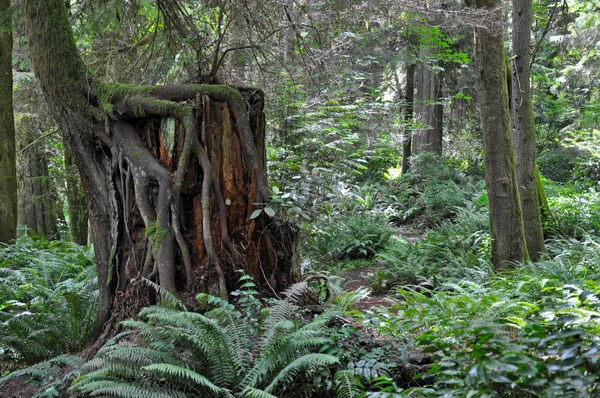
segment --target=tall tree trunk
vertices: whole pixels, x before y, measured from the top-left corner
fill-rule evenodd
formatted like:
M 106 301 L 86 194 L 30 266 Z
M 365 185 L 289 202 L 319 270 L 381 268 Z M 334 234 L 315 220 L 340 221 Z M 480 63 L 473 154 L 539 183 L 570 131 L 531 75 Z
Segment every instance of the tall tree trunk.
M 69 222 L 69 228 L 72 241 L 80 245 L 86 245 L 88 238 L 88 219 L 87 208 L 85 200 L 85 196 L 77 168 L 73 157 L 68 146 L 65 146 L 64 155 L 65 170 L 66 176 L 66 195 L 68 204 Z
M 265 166 L 264 118 L 262 93 L 255 91 L 241 91 L 223 85 L 177 85 L 145 87 L 106 84 L 90 74 L 79 56 L 68 21 L 63 0 L 23 0 L 23 11 L 32 61 L 46 98 L 79 170 L 88 206 L 100 287 L 100 312 L 93 339 L 100 341 L 115 332 L 120 319 L 134 315 L 141 307 L 155 301 L 144 278 L 158 282 L 160 286 L 193 305 L 196 292 L 205 291 L 226 297 L 237 281 L 235 270 L 245 270 L 267 292 L 276 292 L 299 280 L 299 265 L 296 248 L 297 230 L 291 225 L 269 217 L 264 213 L 250 221 L 256 203 L 268 202 L 269 194 Z
M 513 132 L 513 143 L 516 159 L 516 165 L 517 179 L 522 208 L 526 242 L 531 261 L 537 261 L 545 248 L 540 209 L 539 193 L 536 181 L 536 152 L 534 118 L 530 77 L 531 50 L 530 46 L 533 8 L 531 0 L 513 0 L 512 21 L 512 91 L 511 105 Z
M 401 170 L 403 174 L 408 172 L 410 168 L 410 162 L 412 143 L 412 125 L 414 102 L 414 96 L 415 86 L 414 81 L 416 66 L 415 62 L 407 62 L 406 68 L 407 72 L 405 94 L 406 107 L 405 110 L 404 119 L 407 126 L 410 124 L 410 128 L 406 127 L 403 139 L 403 153 Z
M 15 137 L 13 107 L 12 49 L 12 28 L 10 14 L 10 0 L 0 0 L 0 188 L 0 242 L 8 242 L 16 238 L 17 214 L 17 193 Z
M 425 152 L 430 152 L 442 155 L 442 128 L 443 106 L 440 101 L 442 94 L 442 78 L 439 72 L 435 72 L 426 63 L 420 63 L 418 70 L 417 82 L 416 121 L 423 123 L 423 128 L 415 131 L 413 135 L 413 154 L 417 154 Z M 426 58 L 430 52 L 426 50 L 421 50 L 421 58 Z
M 45 136 L 47 129 L 42 116 L 26 113 L 17 113 L 15 126 L 18 133 L 18 146 L 20 153 L 17 168 L 19 190 L 18 213 L 18 224 L 26 226 L 27 231 L 49 240 L 58 239 L 58 220 L 62 213 L 59 199 L 54 182 L 51 178 L 49 172 L 47 147 L 48 141 Z
M 485 157 L 485 177 L 490 209 L 490 230 L 492 241 L 492 260 L 496 269 L 504 269 L 509 267 L 511 262 L 527 260 L 528 254 L 525 239 L 521 207 L 517 185 L 516 170 L 511 133 L 508 91 L 506 79 L 505 54 L 501 21 L 501 0 L 474 0 L 476 7 L 489 9 L 494 19 L 486 28 L 476 28 L 476 48 L 477 82 L 483 131 L 483 142 Z

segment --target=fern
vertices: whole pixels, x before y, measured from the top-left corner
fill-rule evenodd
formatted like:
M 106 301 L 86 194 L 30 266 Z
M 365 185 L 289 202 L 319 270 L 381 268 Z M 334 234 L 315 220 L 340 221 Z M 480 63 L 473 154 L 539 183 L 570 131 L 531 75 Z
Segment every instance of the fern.
M 265 391 L 269 393 L 274 392 L 279 383 L 286 381 L 290 381 L 297 377 L 300 372 L 302 372 L 310 374 L 318 369 L 333 365 L 339 362 L 337 358 L 333 356 L 325 354 L 311 353 L 298 358 L 283 368 L 266 388 Z
M 177 308 L 183 311 L 187 310 L 185 306 L 181 300 L 171 292 L 158 284 L 155 283 L 146 278 L 142 278 L 142 281 L 150 287 L 154 289 L 160 296 L 163 301 L 168 304 L 174 308 Z
M 262 390 L 257 389 L 249 387 L 248 387 L 242 391 L 242 395 L 247 398 L 277 398 L 277 397 Z
M 361 391 L 363 388 L 363 386 L 358 378 L 352 371 L 348 370 L 340 370 L 335 373 L 334 378 L 334 382 L 337 398 L 355 398 L 360 397 Z
M 221 306 L 205 314 L 181 311 L 161 306 L 148 307 L 139 312 L 140 320 L 129 320 L 121 323 L 133 332 L 135 337 L 120 342 L 118 337 L 100 349 L 96 357 L 82 367 L 82 376 L 74 381 L 70 390 L 75 395 L 134 397 L 161 397 L 166 395 L 176 397 L 231 397 L 235 396 L 258 397 L 271 397 L 275 390 L 285 390 L 302 374 L 316 372 L 338 363 L 338 359 L 330 355 L 314 353 L 328 341 L 326 324 L 340 312 L 334 310 L 327 311 L 309 322 L 299 316 L 300 309 L 293 301 L 302 296 L 302 286 L 295 286 L 285 299 L 264 310 L 265 317 L 258 330 L 251 324 L 251 320 L 227 306 Z

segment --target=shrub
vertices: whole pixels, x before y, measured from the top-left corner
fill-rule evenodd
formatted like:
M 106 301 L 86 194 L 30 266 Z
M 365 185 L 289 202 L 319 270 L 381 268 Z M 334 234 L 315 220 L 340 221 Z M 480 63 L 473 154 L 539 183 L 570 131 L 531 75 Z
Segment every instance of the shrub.
M 559 189 L 560 196 L 550 197 L 548 200 L 555 219 L 559 227 L 560 232 L 565 236 L 582 239 L 587 235 L 592 235 L 600 233 L 600 193 L 592 191 L 582 193 L 569 188 Z

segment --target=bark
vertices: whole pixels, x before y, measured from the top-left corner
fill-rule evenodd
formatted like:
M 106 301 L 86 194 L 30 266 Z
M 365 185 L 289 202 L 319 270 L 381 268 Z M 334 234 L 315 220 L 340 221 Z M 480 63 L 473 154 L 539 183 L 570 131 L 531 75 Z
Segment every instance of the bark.
M 13 107 L 12 47 L 12 29 L 9 14 L 10 0 L 0 0 L 0 188 L 0 242 L 7 243 L 16 238 L 17 214 L 17 193 L 15 137 Z
M 65 146 L 64 156 L 66 179 L 66 195 L 68 204 L 69 222 L 70 235 L 72 241 L 80 245 L 86 245 L 88 238 L 88 221 L 87 208 L 85 200 L 85 195 L 74 159 L 68 147 L 69 146 Z
M 59 239 L 57 225 L 62 212 L 55 184 L 49 173 L 47 146 L 49 141 L 45 136 L 46 126 L 43 118 L 27 113 L 17 113 L 15 126 L 18 133 L 18 146 L 20 153 L 17 170 L 19 191 L 18 212 L 18 224 L 26 227 L 27 231 L 50 240 Z
M 410 62 L 406 65 L 407 73 L 405 93 L 405 97 L 406 105 L 404 118 L 406 125 L 412 125 L 414 102 L 414 95 L 415 87 L 414 80 L 416 67 L 415 63 Z M 410 161 L 412 142 L 412 126 L 406 129 L 403 139 L 403 151 L 401 171 L 403 175 L 408 172 L 410 168 Z
M 238 90 L 224 85 L 178 85 L 139 87 L 105 83 L 90 75 L 77 52 L 62 0 L 25 0 L 23 10 L 32 60 L 39 80 L 54 117 L 65 137 L 79 170 L 88 206 L 100 287 L 100 309 L 97 327 L 92 339 L 99 343 L 117 331 L 119 320 L 136 314 L 140 308 L 156 300 L 144 279 L 152 280 L 193 307 L 195 294 L 201 291 L 224 297 L 234 288 L 239 277 L 234 270 L 245 270 L 267 292 L 282 290 L 299 280 L 299 264 L 296 251 L 297 229 L 291 225 L 265 215 L 249 221 L 255 204 L 268 200 L 269 194 L 266 174 L 263 95 L 257 90 Z
M 512 263 L 529 259 L 525 241 L 522 214 L 517 184 L 516 169 L 511 133 L 510 116 L 508 106 L 508 90 L 506 79 L 505 54 L 503 44 L 503 33 L 501 28 L 476 28 L 476 41 L 477 84 L 483 131 L 483 142 L 485 157 L 485 177 L 490 209 L 490 230 L 492 241 L 492 260 L 496 269 L 508 269 Z M 494 14 L 499 22 L 501 21 L 500 0 L 475 0 L 475 7 L 483 7 L 497 10 Z
M 513 0 L 512 23 L 512 86 L 511 107 L 513 130 L 513 143 L 516 159 L 516 167 L 517 179 L 522 208 L 526 242 L 531 261 L 537 261 L 545 250 L 544 240 L 540 210 L 540 201 L 538 187 L 536 180 L 536 152 L 534 118 L 530 77 L 531 51 L 530 47 L 533 9 L 531 0 Z
M 439 72 L 433 71 L 429 65 L 422 63 L 418 67 L 417 82 L 418 88 L 416 106 L 416 120 L 423 124 L 423 128 L 416 131 L 413 135 L 413 154 L 417 154 L 425 152 L 431 152 L 440 155 L 442 154 L 442 127 L 443 105 L 440 103 L 442 94 L 442 78 Z M 428 57 L 428 50 L 422 50 L 420 57 L 424 58 Z

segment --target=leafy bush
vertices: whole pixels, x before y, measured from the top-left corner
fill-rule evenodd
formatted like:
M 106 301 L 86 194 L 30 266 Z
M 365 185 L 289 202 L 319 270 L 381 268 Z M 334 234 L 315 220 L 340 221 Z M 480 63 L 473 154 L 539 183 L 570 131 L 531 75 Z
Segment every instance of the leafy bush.
M 364 322 L 382 334 L 398 336 L 408 333 L 416 335 L 418 344 L 432 355 L 432 364 L 422 378 L 422 396 L 468 397 L 586 397 L 597 396 L 598 352 L 600 348 L 596 337 L 600 329 L 600 287 L 598 283 L 599 245 L 595 240 L 582 242 L 564 239 L 549 242 L 549 252 L 564 254 L 552 260 L 536 264 L 527 264 L 515 270 L 493 276 L 488 281 L 477 283 L 466 281 L 429 286 L 413 286 L 399 290 L 399 304 L 393 309 L 378 309 L 365 312 Z
M 594 191 L 584 192 L 577 191 L 567 187 L 560 190 L 560 196 L 549 197 L 548 201 L 554 217 L 559 227 L 560 232 L 565 236 L 581 239 L 588 235 L 592 235 L 600 233 L 600 193 Z
M 599 347 L 595 338 L 582 330 L 568 326 L 568 319 L 558 318 L 549 321 L 541 317 L 530 321 L 520 330 L 510 332 L 504 324 L 479 322 L 469 325 L 462 323 L 457 324 L 449 330 L 449 338 L 441 338 L 429 333 L 423 334 L 419 339 L 426 347 L 426 351 L 433 353 L 433 358 L 436 364 L 430 368 L 429 375 L 435 378 L 434 386 L 428 391 L 430 396 L 459 397 L 570 397 L 578 396 L 587 397 L 596 396 L 597 391 L 598 353 Z

